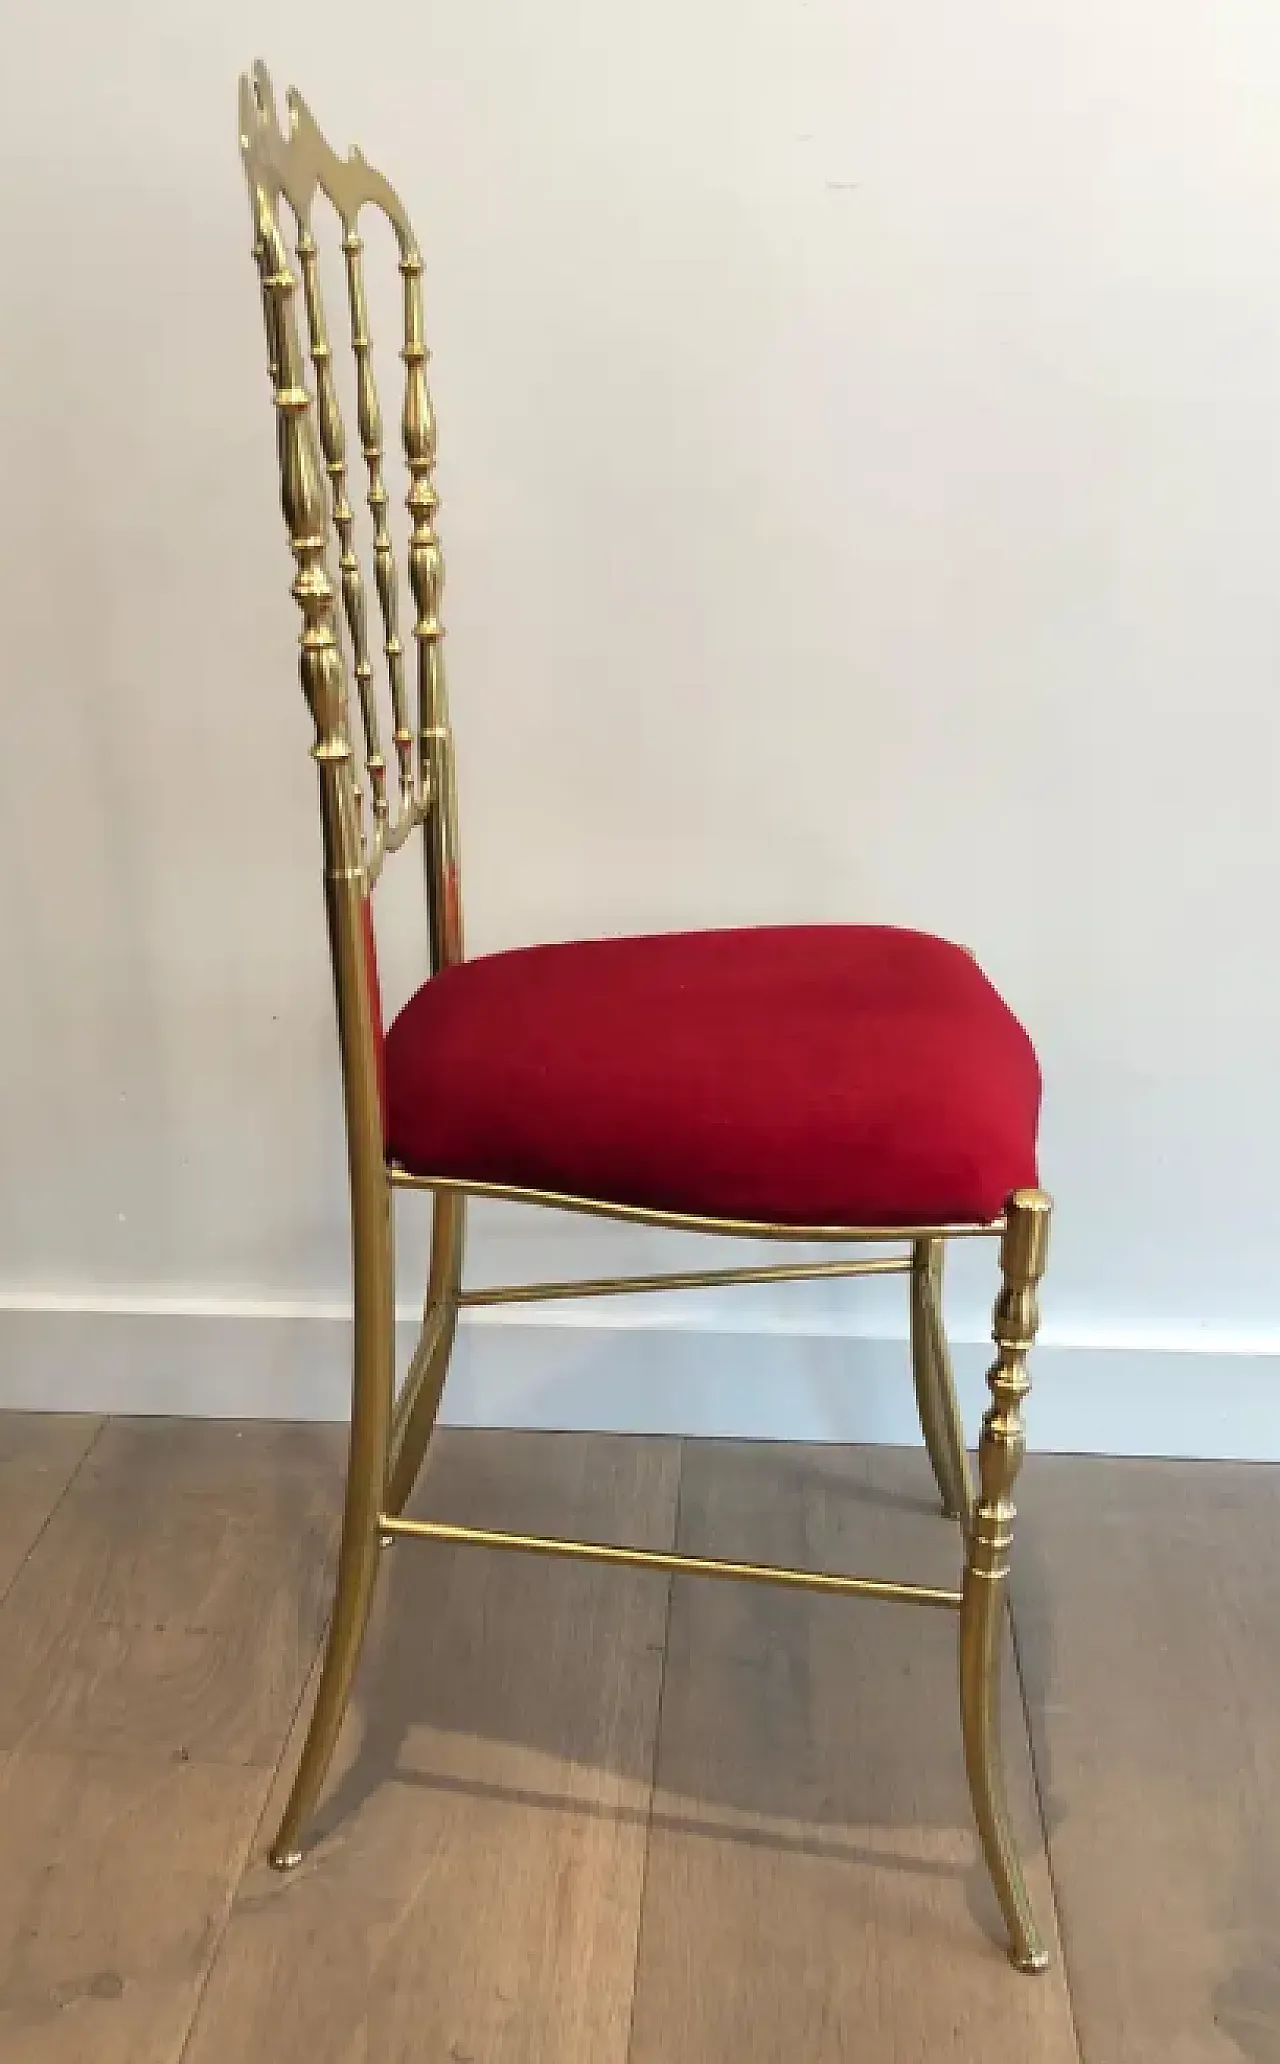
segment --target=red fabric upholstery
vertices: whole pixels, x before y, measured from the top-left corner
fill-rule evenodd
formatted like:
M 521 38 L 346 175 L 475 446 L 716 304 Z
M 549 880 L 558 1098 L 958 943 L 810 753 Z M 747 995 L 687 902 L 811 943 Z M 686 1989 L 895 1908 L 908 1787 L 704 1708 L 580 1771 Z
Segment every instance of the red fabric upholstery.
M 691 933 L 538 946 L 462 963 L 429 980 L 397 1017 L 385 1039 L 389 1151 L 409 1171 L 556 1190 L 601 1200 L 772 1223 L 853 1226 L 978 1221 L 997 1216 L 1013 1188 L 1035 1184 L 1040 1074 L 1028 1037 L 967 953 L 915 931 L 859 927 L 802 927 Z

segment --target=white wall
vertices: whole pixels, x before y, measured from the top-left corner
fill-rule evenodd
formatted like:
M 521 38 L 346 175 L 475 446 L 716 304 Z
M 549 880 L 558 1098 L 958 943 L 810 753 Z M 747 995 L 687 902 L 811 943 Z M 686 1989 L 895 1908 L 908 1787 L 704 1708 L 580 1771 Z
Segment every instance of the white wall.
M 0 760 L 0 1281 L 8 1304 L 329 1302 L 345 1294 L 341 1152 L 308 759 L 233 108 L 236 73 L 259 49 L 341 142 L 358 137 L 409 198 L 428 257 L 471 943 L 754 918 L 885 919 L 931 927 L 970 942 L 1039 1037 L 1049 1085 L 1043 1162 L 1061 1209 L 1048 1316 L 1058 1340 L 1112 1348 L 1205 1348 L 1210 1383 L 1241 1353 L 1280 1349 L 1276 770 L 1280 696 L 1280 15 L 1262 0 L 811 0 L 661 0 L 629 10 L 556 0 L 372 0 L 356 18 L 333 0 L 220 0 L 187 7 L 53 0 L 8 22 L 0 102 L 6 237 L 0 426 L 6 749 Z M 539 1269 L 670 1251 L 658 1238 L 520 1222 L 482 1223 L 477 1267 Z M 875 1293 L 810 1291 L 752 1307 L 776 1325 L 895 1327 Z M 989 1286 L 969 1256 L 956 1284 L 960 1332 L 980 1333 Z M 389 919 L 405 962 L 422 935 L 407 901 Z M 1280 1396 L 1256 1439 L 1280 1449 Z M 187 1402 L 179 1356 L 164 1396 Z

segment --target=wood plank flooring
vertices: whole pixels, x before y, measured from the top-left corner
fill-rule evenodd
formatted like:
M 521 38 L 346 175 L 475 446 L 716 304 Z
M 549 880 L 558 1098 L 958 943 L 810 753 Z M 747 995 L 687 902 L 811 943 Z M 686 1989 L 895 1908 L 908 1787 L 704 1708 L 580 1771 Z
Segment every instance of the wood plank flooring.
M 800 2058 L 819 2064 L 846 2058 L 1002 2064 L 1073 2064 L 1077 2054 L 1059 1955 L 1046 1979 L 1018 1982 L 1002 1952 L 997 1912 L 974 1842 L 957 1729 L 954 1619 L 940 1613 L 680 1580 L 673 1603 L 635 2023 L 634 2064 Z M 778 1559 L 944 1583 L 955 1578 L 956 1531 L 940 1518 L 923 1454 L 694 1444 L 686 1452 L 681 1502 L 681 1548 Z M 1017 1785 L 1019 1828 L 1039 1910 L 1051 1932 L 1053 1911 L 1017 1698 L 1011 1699 L 1007 1729 Z
M 286 1880 L 262 1861 L 297 1751 L 327 1600 L 342 1460 L 337 1429 L 0 1416 L 0 2061 L 8 2064 L 494 2064 L 880 2064 L 1280 2064 L 1280 1653 L 1270 1571 L 1280 1531 L 1280 1469 L 1226 1465 L 1033 1460 L 1025 1474 L 1006 1718 L 1017 1818 L 1055 1969 L 1035 1982 L 1010 1971 L 971 1829 L 957 1737 L 953 1621 L 942 1614 L 400 1542 L 389 1554 L 369 1644 L 310 1857 Z M 438 1515 L 949 1582 L 957 1551 L 919 1454 L 455 1431 L 442 1436 L 416 1503 Z
M 1015 1619 L 1083 2055 L 1106 2064 L 1280 2064 L 1280 1617 L 1277 1613 L 1277 1566 L 1280 1561 L 1280 1467 L 1044 1458 L 1027 1471 L 1026 1520 L 1015 1562 Z
M 100 1428 L 101 1420 L 79 1415 L 5 1414 L 0 1439 L 0 1598 L 6 1592 L 83 1461 Z
M 492 1555 L 434 1544 L 398 1543 L 391 1553 L 367 1670 L 340 1747 L 321 1851 L 288 1880 L 260 1865 L 244 1883 L 190 2049 L 191 2064 L 270 2058 L 273 2064 L 317 2064 L 318 2058 L 490 2060 L 519 2064 L 625 2064 L 669 1585 L 663 1576 Z M 679 1457 L 677 1443 L 564 1437 L 524 1442 L 484 1433 L 448 1436 L 426 1474 L 423 1492 L 440 1517 L 486 1512 L 496 1525 L 626 1539 L 651 1548 L 672 1545 Z
M 172 2064 L 181 2051 L 322 1631 L 343 1450 L 337 1430 L 150 1421 L 104 1425 L 47 1517 L 0 1605 L 0 2060 L 7 2064 Z M 0 1416 L 0 1482 L 22 1456 L 56 1438 L 49 1422 Z

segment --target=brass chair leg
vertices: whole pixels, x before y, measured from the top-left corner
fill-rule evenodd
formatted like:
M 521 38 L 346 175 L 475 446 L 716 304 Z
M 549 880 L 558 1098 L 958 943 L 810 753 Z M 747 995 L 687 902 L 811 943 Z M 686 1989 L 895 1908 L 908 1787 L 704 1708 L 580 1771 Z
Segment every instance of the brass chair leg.
M 383 1179 L 361 1202 L 355 1213 L 355 1272 L 354 1377 L 346 1488 L 335 1594 L 321 1674 L 309 1728 L 286 1809 L 269 1856 L 272 1867 L 285 1872 L 301 1862 L 300 1832 L 315 1808 L 337 1742 L 368 1621 L 379 1558 L 378 1523 L 386 1477 L 394 1370 L 394 1313 L 390 1191 Z
M 457 1323 L 465 1234 L 465 1198 L 438 1194 L 434 1199 L 430 1269 L 421 1336 L 401 1390 L 392 1421 L 389 1476 L 384 1511 L 397 1518 L 412 1494 L 435 1424 L 449 1364 Z
M 941 1311 L 941 1285 L 944 1245 L 940 1239 L 913 1242 L 910 1296 L 910 1334 L 914 1381 L 921 1428 L 946 1517 L 967 1522 L 972 1502 L 972 1487 L 950 1357 Z
M 1022 1402 L 1030 1387 L 1026 1361 L 1039 1324 L 1036 1287 L 1044 1271 L 1052 1203 L 1041 1191 L 1019 1191 L 1010 1199 L 1001 1250 L 1002 1288 L 995 1307 L 992 1331 L 998 1353 L 987 1377 L 993 1401 L 983 1420 L 979 1453 L 979 1492 L 968 1534 L 960 1620 L 960 1690 L 965 1761 L 981 1845 L 1010 1936 L 1010 1960 L 1023 1972 L 1041 1972 L 1049 1962 L 1032 1910 L 1010 1822 L 1000 1740 L 1000 1672 L 1006 1625 L 1006 1590 L 1016 1510 L 1012 1494 L 1024 1452 Z

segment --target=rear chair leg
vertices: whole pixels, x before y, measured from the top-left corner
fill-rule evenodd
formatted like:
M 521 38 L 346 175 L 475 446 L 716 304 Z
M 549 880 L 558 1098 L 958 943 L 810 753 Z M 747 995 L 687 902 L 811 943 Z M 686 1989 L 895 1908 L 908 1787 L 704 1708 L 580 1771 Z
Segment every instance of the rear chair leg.
M 1025 1448 L 1021 1404 L 1030 1387 L 1026 1361 L 1040 1322 L 1035 1289 L 1044 1271 L 1052 1205 L 1043 1191 L 1017 1191 L 1009 1202 L 1001 1250 L 1002 1288 L 994 1308 L 993 1335 L 998 1354 L 987 1376 L 993 1402 L 983 1420 L 979 1453 L 979 1492 L 967 1538 L 960 1621 L 960 1691 L 965 1761 L 981 1845 L 1009 1933 L 1011 1961 L 1023 1972 L 1042 1972 L 1049 1960 L 1036 1924 L 1010 1822 L 1000 1738 L 1000 1667 L 1006 1620 L 1005 1599 L 1016 1510 L 1012 1495 Z
M 386 1479 L 394 1369 L 394 1319 L 390 1189 L 383 1181 L 355 1216 L 355 1299 L 353 1395 L 346 1486 L 335 1595 L 318 1689 L 309 1728 L 290 1796 L 269 1858 L 274 1869 L 287 1872 L 301 1862 L 300 1831 L 314 1812 L 336 1745 L 367 1626 L 379 1556 L 379 1518 Z
M 960 1413 L 941 1311 L 941 1284 L 945 1248 L 942 1240 L 920 1240 L 913 1243 L 910 1300 L 911 1351 L 917 1404 L 921 1427 L 946 1517 L 967 1523 L 972 1502 L 972 1487 Z
M 433 1431 L 448 1370 L 457 1324 L 465 1234 L 465 1198 L 437 1193 L 433 1206 L 431 1261 L 421 1335 L 398 1399 L 392 1421 L 389 1478 L 384 1510 L 391 1518 L 400 1516 L 414 1488 Z

